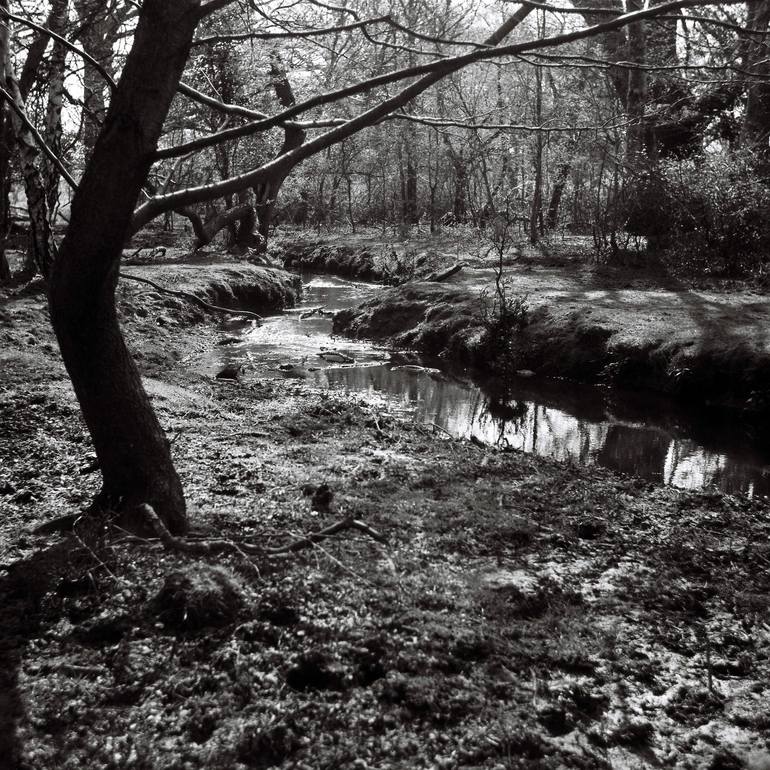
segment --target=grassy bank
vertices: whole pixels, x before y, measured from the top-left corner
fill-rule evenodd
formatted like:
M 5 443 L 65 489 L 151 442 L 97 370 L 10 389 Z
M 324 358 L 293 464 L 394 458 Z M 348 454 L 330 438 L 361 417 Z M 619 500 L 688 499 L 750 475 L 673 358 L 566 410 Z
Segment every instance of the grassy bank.
M 388 290 L 355 310 L 341 312 L 335 319 L 336 333 L 375 339 L 493 372 L 528 369 L 538 376 L 656 391 L 689 400 L 765 412 L 770 408 L 767 392 L 770 384 L 770 302 L 763 296 L 745 292 L 711 293 L 659 288 L 641 281 L 638 287 L 628 280 L 618 286 L 618 275 L 592 274 L 575 266 L 531 262 L 510 267 L 505 271 L 514 295 L 524 299 L 528 309 L 525 325 L 501 345 L 497 336 L 507 332 L 483 311 L 482 292 L 486 292 L 488 308 L 493 294 L 494 274 L 491 269 L 468 267 L 446 283 L 411 282 Z M 503 361 L 493 355 L 503 347 L 510 353 Z

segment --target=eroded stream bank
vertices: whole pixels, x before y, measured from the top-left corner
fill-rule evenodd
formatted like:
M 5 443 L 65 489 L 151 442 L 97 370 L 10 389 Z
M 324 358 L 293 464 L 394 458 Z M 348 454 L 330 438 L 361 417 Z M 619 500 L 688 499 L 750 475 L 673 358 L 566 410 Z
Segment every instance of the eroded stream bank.
M 497 397 L 495 380 L 450 370 L 439 360 L 410 353 L 391 353 L 362 339 L 354 340 L 333 336 L 331 312 L 354 308 L 366 300 L 376 300 L 380 287 L 335 277 L 305 274 L 302 301 L 297 307 L 266 319 L 264 325 L 221 340 L 227 343 L 217 351 L 217 363 L 236 363 L 257 376 L 305 379 L 321 386 L 364 395 L 370 401 L 386 400 L 388 407 L 459 437 L 585 465 L 598 465 L 654 481 L 694 490 L 713 485 L 726 492 L 754 495 L 770 495 L 770 455 L 761 435 L 753 435 L 749 428 L 721 410 L 686 408 L 665 397 L 549 379 L 520 377 L 508 388 L 504 402 Z M 352 363 L 328 362 L 318 354 L 331 348 L 356 361 Z

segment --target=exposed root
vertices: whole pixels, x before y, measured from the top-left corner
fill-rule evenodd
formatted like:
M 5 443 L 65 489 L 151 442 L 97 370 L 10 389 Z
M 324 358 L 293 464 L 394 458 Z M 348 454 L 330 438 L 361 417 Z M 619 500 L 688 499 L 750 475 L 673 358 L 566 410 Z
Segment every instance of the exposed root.
M 251 318 L 259 322 L 263 320 L 262 316 L 251 311 L 226 308 L 209 303 L 192 293 L 183 291 L 169 289 L 161 286 L 154 281 L 141 277 L 120 272 L 120 278 L 136 281 L 150 286 L 159 292 L 187 300 L 207 310 L 228 314 L 244 316 Z
M 316 532 L 309 533 L 283 546 L 267 547 L 249 543 L 220 539 L 213 539 L 201 541 L 195 541 L 172 535 L 149 504 L 143 504 L 137 507 L 166 549 L 195 554 L 210 554 L 228 552 L 243 555 L 279 556 L 297 552 L 310 547 L 342 531 L 349 529 L 357 529 L 383 545 L 388 541 L 384 536 L 363 522 L 352 517 L 347 517 Z

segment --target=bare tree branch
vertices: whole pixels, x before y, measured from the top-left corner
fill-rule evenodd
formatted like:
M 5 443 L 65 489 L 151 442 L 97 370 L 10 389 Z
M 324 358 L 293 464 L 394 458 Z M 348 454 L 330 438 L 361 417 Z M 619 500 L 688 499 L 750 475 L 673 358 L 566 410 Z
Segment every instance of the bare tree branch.
M 25 111 L 16 101 L 6 89 L 0 86 L 0 98 L 7 103 L 19 118 L 22 123 L 32 136 L 37 144 L 45 155 L 57 168 L 65 180 L 73 190 L 77 189 L 77 184 L 61 160 L 46 143 L 42 136 L 27 116 Z
M 59 42 L 75 54 L 89 63 L 101 74 L 112 90 L 116 89 L 116 84 L 114 80 L 108 72 L 99 62 L 76 45 L 57 33 L 28 19 L 11 13 L 0 7 L 0 11 L 6 18 L 26 26 L 52 38 Z
M 454 127 L 472 130 L 519 131 L 531 133 L 558 133 L 565 132 L 570 133 L 591 132 L 624 127 L 628 125 L 628 121 L 616 122 L 608 122 L 603 124 L 581 125 L 558 125 L 554 126 L 510 123 L 491 123 L 437 118 L 429 116 L 422 116 L 399 112 L 388 116 L 388 120 L 402 120 L 432 127 Z M 614 116 L 613 121 L 617 118 L 623 116 Z
M 506 46 L 489 46 L 477 51 L 424 64 L 396 70 L 332 91 L 312 97 L 271 117 L 257 120 L 246 124 L 157 151 L 156 160 L 174 157 L 210 147 L 225 141 L 269 130 L 303 112 L 368 90 L 412 77 L 437 73 L 440 77 L 473 63 L 494 58 L 554 47 L 596 36 L 679 8 L 705 4 L 697 0 L 672 0 L 668 3 L 617 16 L 609 21 L 561 34 Z M 521 7 L 528 13 L 533 6 L 528 2 Z M 743 0 L 723 0 L 730 4 L 738 4 Z
M 390 16 L 384 15 L 351 23 L 316 29 L 297 31 L 267 32 L 250 32 L 231 34 L 212 35 L 194 40 L 192 46 L 208 45 L 223 42 L 236 42 L 254 39 L 268 40 L 272 39 L 301 38 L 320 36 L 353 30 L 370 25 L 390 20 Z
M 142 204 L 135 212 L 133 226 L 134 232 L 163 212 L 178 207 L 213 199 L 259 183 L 278 173 L 284 173 L 307 158 L 380 121 L 447 75 L 473 63 L 507 55 L 516 55 L 586 39 L 681 8 L 705 4 L 696 0 L 673 0 L 663 4 L 624 14 L 607 21 L 569 32 L 504 46 L 498 43 L 532 11 L 532 5 L 525 2 L 485 43 L 489 48 L 384 74 L 339 90 L 316 96 L 267 119 L 254 122 L 158 152 L 155 159 L 173 157 L 216 144 L 222 141 L 268 129 L 291 117 L 313 107 L 366 91 L 374 87 L 417 75 L 424 75 L 400 92 L 368 110 L 261 167 L 228 179 L 155 197 Z M 738 4 L 743 0 L 724 0 L 723 4 Z

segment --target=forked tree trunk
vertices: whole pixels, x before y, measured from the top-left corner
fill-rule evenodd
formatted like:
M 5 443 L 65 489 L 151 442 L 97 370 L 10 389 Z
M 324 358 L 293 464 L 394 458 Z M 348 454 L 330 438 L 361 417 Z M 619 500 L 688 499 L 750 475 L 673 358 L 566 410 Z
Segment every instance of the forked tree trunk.
M 258 233 L 262 238 L 262 247 L 266 249 L 269 237 L 270 228 L 275 214 L 275 206 L 281 187 L 291 169 L 275 175 L 272 179 L 265 182 L 254 190 L 257 199 L 256 212 L 258 220 Z M 295 97 L 283 63 L 279 55 L 275 53 L 271 59 L 271 74 L 275 96 L 282 108 L 289 108 L 295 104 Z M 306 131 L 290 125 L 284 128 L 284 139 L 276 158 L 297 148 L 302 145 L 306 137 Z
M 252 248 L 257 248 L 259 235 L 254 235 L 254 228 L 256 224 L 256 214 L 253 204 L 245 202 L 217 213 L 205 222 L 197 211 L 191 208 L 176 209 L 176 212 L 189 220 L 196 238 L 194 245 L 196 250 L 211 243 L 218 233 L 227 228 L 232 228 L 235 233 L 234 245 Z
M 173 532 L 181 533 L 188 527 L 181 484 L 173 465 L 168 442 L 155 415 L 117 321 L 114 296 L 122 247 L 130 226 L 133 210 L 148 172 L 165 117 L 181 77 L 200 12 L 200 0 L 144 0 L 133 46 L 71 207 L 70 223 L 53 269 L 49 291 L 51 317 L 64 361 L 93 440 L 103 477 L 100 505 L 129 512 L 142 502 L 150 503 Z

